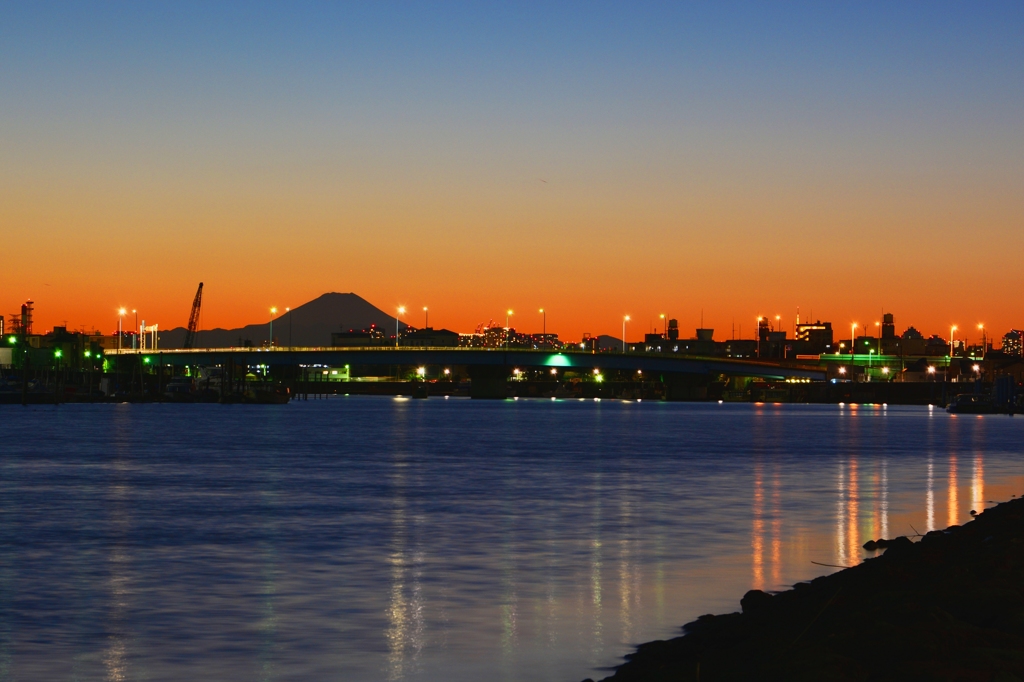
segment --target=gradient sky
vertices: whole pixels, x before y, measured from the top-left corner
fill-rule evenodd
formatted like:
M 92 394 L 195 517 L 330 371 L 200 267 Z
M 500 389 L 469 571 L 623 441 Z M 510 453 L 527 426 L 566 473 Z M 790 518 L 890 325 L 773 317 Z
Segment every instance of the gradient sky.
M 326 291 L 354 291 L 384 309 L 429 307 L 432 325 L 466 331 L 513 308 L 515 327 L 540 330 L 539 307 L 548 309 L 548 328 L 574 339 L 584 332 L 620 334 L 622 314 L 632 314 L 631 339 L 664 312 L 677 317 L 687 336 L 701 319 L 726 339 L 734 322 L 750 337 L 757 314 L 781 315 L 790 327 L 797 307 L 842 329 L 895 312 L 898 325 L 947 334 L 951 322 L 972 330 L 979 321 L 999 334 L 1024 322 L 1024 3 L 946 3 L 540 3 L 58 3 L 1 1 L 0 17 L 0 314 L 34 297 L 38 324 L 113 327 L 121 304 L 164 328 L 185 325 L 196 284 L 204 280 L 204 328 L 236 326 L 265 319 L 270 305 L 293 307 Z

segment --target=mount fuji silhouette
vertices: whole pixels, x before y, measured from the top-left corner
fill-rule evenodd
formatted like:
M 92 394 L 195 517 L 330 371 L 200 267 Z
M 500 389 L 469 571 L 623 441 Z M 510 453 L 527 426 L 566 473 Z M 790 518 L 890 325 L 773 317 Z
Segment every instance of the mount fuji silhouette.
M 332 332 L 363 329 L 375 325 L 392 334 L 395 329 L 395 317 L 379 309 L 355 293 L 340 293 L 330 292 L 323 295 L 275 318 L 273 331 L 277 344 L 283 346 L 330 346 Z M 260 323 L 232 329 L 199 330 L 195 344 L 196 348 L 218 348 L 240 346 L 250 343 L 258 347 L 268 341 L 269 327 L 268 320 Z M 184 326 L 160 332 L 160 347 L 169 349 L 182 348 L 186 332 Z M 407 324 L 399 322 L 399 329 L 405 329 Z

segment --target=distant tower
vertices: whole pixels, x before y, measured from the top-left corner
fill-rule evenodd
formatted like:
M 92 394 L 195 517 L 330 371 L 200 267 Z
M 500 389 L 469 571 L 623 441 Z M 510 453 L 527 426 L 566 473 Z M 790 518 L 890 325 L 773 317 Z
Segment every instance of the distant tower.
M 1002 341 L 1002 352 L 1011 356 L 1021 356 L 1024 349 L 1024 344 L 1021 342 L 1024 341 L 1024 331 L 1014 329 L 1005 334 Z
M 667 336 L 668 340 L 678 340 L 679 336 L 678 320 L 674 319 L 670 319 L 668 323 Z
M 885 313 L 883 316 L 883 322 L 881 332 L 881 338 L 886 339 L 892 339 L 896 338 L 893 313 Z
M 33 313 L 34 312 L 33 301 L 30 299 L 25 302 L 21 307 L 21 319 L 22 333 L 28 335 L 32 333 Z

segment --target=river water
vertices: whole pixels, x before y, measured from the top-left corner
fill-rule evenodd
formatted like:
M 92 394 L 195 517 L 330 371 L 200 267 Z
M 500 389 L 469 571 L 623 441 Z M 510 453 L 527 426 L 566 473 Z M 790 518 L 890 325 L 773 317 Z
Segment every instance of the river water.
M 940 410 L 916 407 L 693 404 L 604 401 L 488 401 L 341 397 L 279 406 L 201 405 L 74 405 L 0 408 L 0 680 L 551 680 L 574 682 L 615 664 L 639 642 L 678 635 L 679 626 L 703 613 L 734 611 L 748 588 L 777 589 L 863 559 L 865 540 L 926 531 L 969 520 L 969 513 L 1024 491 L 1023 418 L 950 416 Z

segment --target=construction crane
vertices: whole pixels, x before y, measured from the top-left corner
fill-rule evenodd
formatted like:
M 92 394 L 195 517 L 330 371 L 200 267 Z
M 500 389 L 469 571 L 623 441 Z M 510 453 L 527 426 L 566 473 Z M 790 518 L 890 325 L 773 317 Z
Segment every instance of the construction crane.
M 187 328 L 185 339 L 183 345 L 183 349 L 191 349 L 196 341 L 203 287 L 203 283 L 200 282 L 194 298 Z

